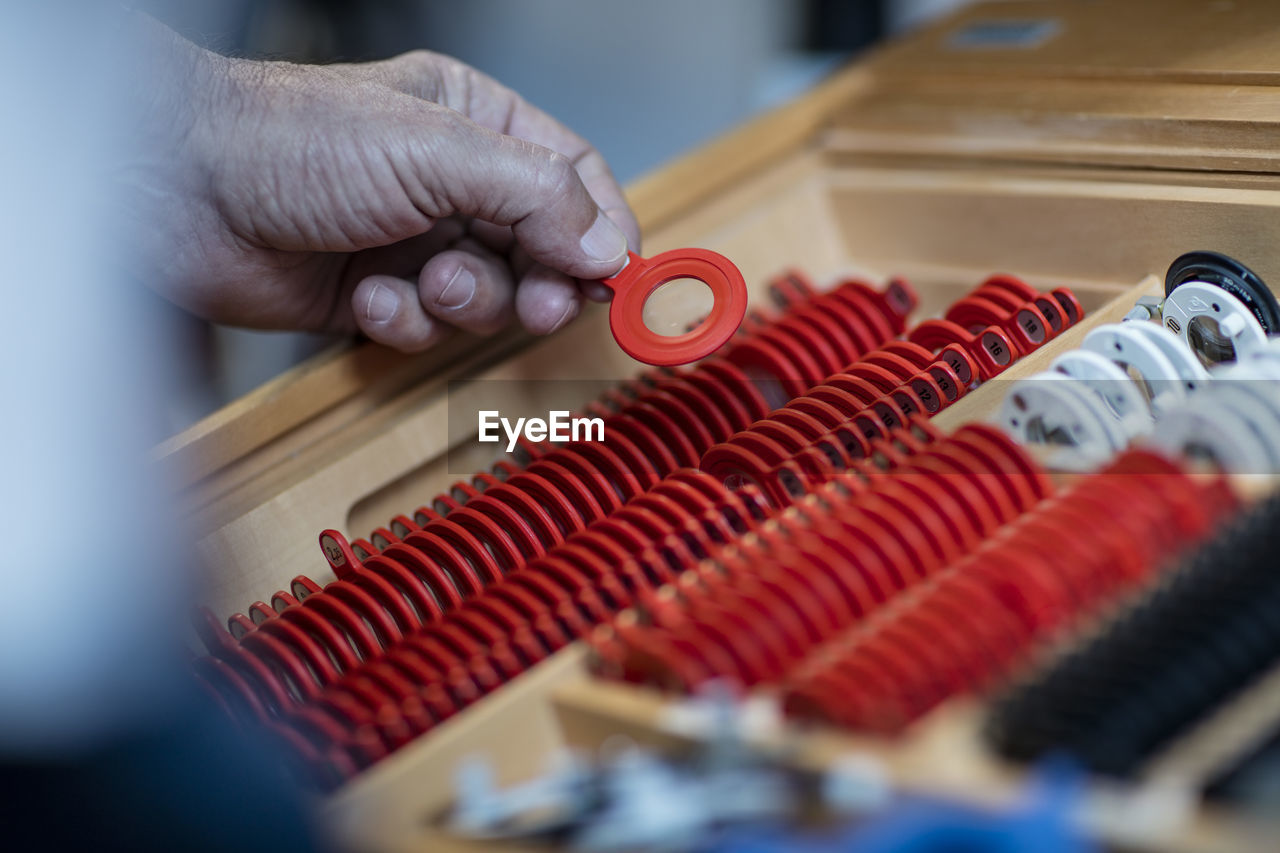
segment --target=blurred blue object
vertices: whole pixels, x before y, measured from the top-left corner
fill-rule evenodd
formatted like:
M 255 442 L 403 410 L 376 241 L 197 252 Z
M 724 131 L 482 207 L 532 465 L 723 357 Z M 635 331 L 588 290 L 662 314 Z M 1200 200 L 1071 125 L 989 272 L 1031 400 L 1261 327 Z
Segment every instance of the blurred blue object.
M 736 830 L 723 832 L 715 843 L 705 848 L 710 853 L 911 853 L 1093 853 L 1099 849 L 1071 826 L 1069 817 L 1075 802 L 1078 783 L 1075 771 L 1058 764 L 1044 768 L 1030 784 L 1025 804 L 1003 811 L 988 810 L 934 798 L 902 797 L 883 813 L 871 819 L 853 823 L 835 831 L 800 833 L 788 828 Z

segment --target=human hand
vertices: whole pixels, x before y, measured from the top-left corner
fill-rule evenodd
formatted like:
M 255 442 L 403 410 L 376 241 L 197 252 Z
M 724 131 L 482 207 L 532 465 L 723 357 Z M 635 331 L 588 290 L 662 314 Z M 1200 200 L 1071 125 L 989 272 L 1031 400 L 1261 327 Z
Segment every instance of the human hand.
M 583 295 L 604 301 L 610 292 L 596 281 L 621 269 L 628 249 L 639 250 L 638 225 L 603 157 L 585 141 L 493 80 L 452 58 L 421 51 L 374 63 L 318 66 L 230 59 L 206 53 L 148 21 L 153 38 L 167 39 L 165 64 L 181 66 L 180 81 L 145 106 L 145 157 L 126 172 L 134 235 L 154 262 L 144 274 L 162 293 L 183 307 L 217 322 L 264 328 L 356 332 L 407 352 L 428 348 L 456 328 L 491 334 L 515 316 L 533 333 L 553 332 L 577 315 Z

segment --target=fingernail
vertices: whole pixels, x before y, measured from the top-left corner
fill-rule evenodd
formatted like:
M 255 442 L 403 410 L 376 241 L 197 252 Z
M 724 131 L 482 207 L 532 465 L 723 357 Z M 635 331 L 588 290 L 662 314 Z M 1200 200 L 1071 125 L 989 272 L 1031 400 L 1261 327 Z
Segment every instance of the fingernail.
M 376 283 L 370 293 L 366 307 L 366 315 L 369 321 L 378 324 L 383 324 L 390 321 L 397 313 L 400 302 L 400 297 L 394 290 L 387 286 Z
M 460 308 L 471 302 L 476 290 L 476 281 L 474 276 L 464 265 L 459 264 L 458 268 L 443 290 L 439 294 L 436 299 L 436 304 L 441 307 L 448 308 Z
M 602 263 L 620 261 L 624 258 L 627 250 L 627 240 L 622 231 L 602 212 L 598 212 L 594 223 L 581 239 L 580 245 L 584 253 L 594 260 Z
M 548 333 L 555 332 L 568 322 L 575 315 L 578 304 L 575 300 L 570 299 L 567 303 L 562 313 L 555 323 L 549 329 Z

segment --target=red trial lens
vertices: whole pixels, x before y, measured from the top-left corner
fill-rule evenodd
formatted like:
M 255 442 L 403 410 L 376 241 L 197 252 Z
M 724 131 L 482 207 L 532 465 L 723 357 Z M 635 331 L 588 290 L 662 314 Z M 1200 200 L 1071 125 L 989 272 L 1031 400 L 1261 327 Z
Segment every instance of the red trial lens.
M 739 270 L 723 255 L 704 249 L 689 248 L 669 251 L 647 259 L 630 252 L 627 265 L 615 276 L 601 281 L 614 292 L 610 313 L 611 330 L 619 346 L 630 356 L 645 363 L 664 366 L 684 364 L 698 360 L 714 352 L 733 335 L 745 315 L 747 298 L 745 282 Z M 710 313 L 690 332 L 666 337 L 652 330 L 644 323 L 643 310 L 647 299 L 664 284 L 680 279 L 694 279 L 709 287 L 714 300 Z

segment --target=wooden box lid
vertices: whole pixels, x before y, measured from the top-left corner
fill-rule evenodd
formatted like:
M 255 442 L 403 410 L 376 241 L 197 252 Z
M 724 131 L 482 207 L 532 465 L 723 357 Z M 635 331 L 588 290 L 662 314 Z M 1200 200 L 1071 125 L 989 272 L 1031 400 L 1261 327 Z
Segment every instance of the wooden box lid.
M 1113 0 L 1109 2 L 1013 0 L 975 4 L 908 39 L 887 46 L 862 64 L 871 80 L 835 117 L 827 142 L 832 151 L 871 160 L 912 158 L 981 163 L 1008 162 L 1275 174 L 1280 165 L 1280 4 L 1264 0 Z

